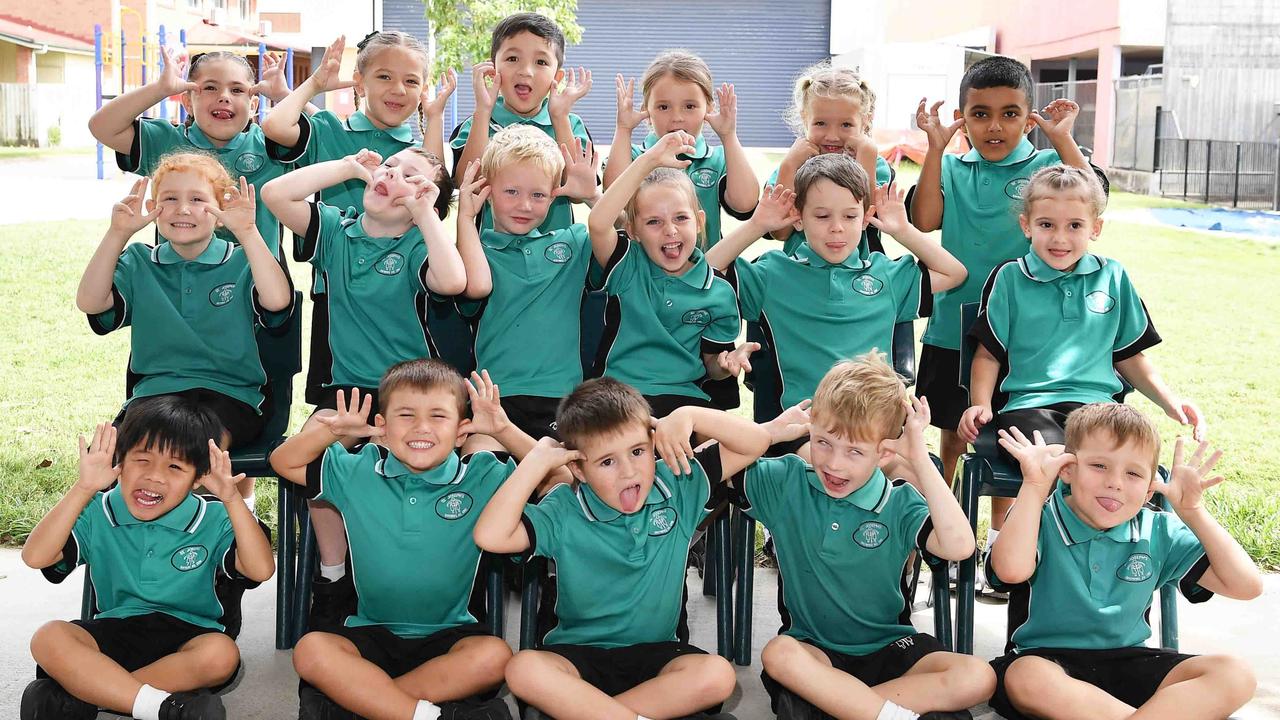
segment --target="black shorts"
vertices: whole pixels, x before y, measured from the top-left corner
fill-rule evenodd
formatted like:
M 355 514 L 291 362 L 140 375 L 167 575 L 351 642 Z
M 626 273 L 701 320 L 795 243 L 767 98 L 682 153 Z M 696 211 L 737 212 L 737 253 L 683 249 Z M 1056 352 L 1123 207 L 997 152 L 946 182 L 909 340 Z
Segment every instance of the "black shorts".
M 652 416 L 656 418 L 663 418 L 670 414 L 677 409 L 687 406 L 693 406 L 707 408 L 713 408 L 712 404 L 708 401 L 698 397 L 672 394 L 664 395 L 644 395 L 645 400 L 649 403 Z
M 272 411 L 272 399 L 268 393 L 265 397 L 261 414 L 248 404 L 220 393 L 204 388 L 195 388 L 190 390 L 136 398 L 123 408 L 112 423 L 117 426 L 121 425 L 128 414 L 130 407 L 151 397 L 171 396 L 184 398 L 198 405 L 212 410 L 230 436 L 229 451 L 248 444 L 258 439 L 264 429 L 267 417 Z
M 1171 650 L 1145 647 L 1118 648 L 1120 649 L 1094 650 L 1039 648 L 1025 650 L 1017 654 L 1010 653 L 990 661 L 997 679 L 995 692 L 988 704 L 1007 720 L 1022 720 L 1026 717 L 1012 706 L 1005 690 L 1005 673 L 1014 661 L 1025 656 L 1042 657 L 1060 666 L 1069 677 L 1093 685 L 1132 707 L 1139 707 L 1151 698 L 1169 673 L 1179 664 L 1196 656 L 1179 653 Z
M 700 383 L 700 388 L 710 397 L 710 406 L 725 411 L 739 408 L 741 404 L 741 388 L 737 377 L 730 376 L 719 380 L 705 379 Z
M 523 395 L 517 396 L 501 397 L 501 404 L 509 419 L 514 425 L 536 440 L 546 436 L 560 441 L 555 422 L 560 398 Z
M 616 648 L 605 648 L 582 645 L 545 645 L 541 650 L 559 655 L 572 663 L 582 679 L 611 697 L 616 696 L 658 676 L 662 669 L 675 658 L 686 655 L 706 655 L 705 651 L 687 643 L 669 642 L 646 643 Z
M 1067 417 L 1073 410 L 1082 407 L 1083 403 L 1065 402 L 1039 408 L 1027 408 L 997 413 L 993 419 L 993 426 L 998 430 L 1002 429 L 1007 431 L 1015 427 L 1031 440 L 1035 431 L 1040 432 L 1046 444 L 1065 444 L 1065 428 Z M 1000 457 L 1017 467 L 1018 462 L 1000 446 Z
M 924 633 L 918 633 L 897 640 L 871 653 L 864 655 L 849 655 L 825 648 L 810 640 L 799 640 L 816 648 L 826 655 L 835 669 L 852 676 L 870 688 L 903 676 L 923 658 L 932 653 L 945 651 L 944 647 L 934 636 Z M 776 712 L 776 698 L 783 686 L 762 670 L 761 676 L 764 686 L 770 697 L 771 708 Z
M 779 442 L 772 445 L 765 452 L 764 457 L 779 457 L 790 454 L 796 454 L 804 445 L 810 441 L 810 436 L 806 434 L 799 438 L 792 440 Z
M 475 636 L 492 636 L 487 626 L 479 623 L 472 623 L 442 630 L 423 638 L 407 638 L 396 635 L 384 626 L 338 627 L 328 631 L 353 642 L 362 658 L 377 666 L 393 678 L 407 674 L 429 661 L 446 654 L 461 640 Z
M 344 387 L 334 386 L 321 389 L 314 394 L 316 411 L 324 409 L 337 410 L 337 391 L 342 390 L 344 394 L 344 401 L 350 404 L 353 387 Z M 359 387 L 362 405 L 366 396 L 373 396 L 369 421 L 373 423 L 373 415 L 382 411 L 379 405 L 379 397 L 377 388 L 367 388 Z
M 946 431 L 956 432 L 962 415 L 970 405 L 968 392 L 961 384 L 961 351 L 923 344 L 917 370 L 916 395 L 928 398 L 931 415 L 931 425 Z
M 213 629 L 192 624 L 167 614 L 157 612 L 125 618 L 103 618 L 88 620 L 72 620 L 72 624 L 79 626 L 91 635 L 97 644 L 100 652 L 131 673 L 176 652 L 189 641 L 198 636 L 220 632 Z M 220 684 L 210 689 L 214 693 L 227 687 L 238 674 L 238 670 Z M 36 678 L 50 678 L 43 668 L 36 666 Z

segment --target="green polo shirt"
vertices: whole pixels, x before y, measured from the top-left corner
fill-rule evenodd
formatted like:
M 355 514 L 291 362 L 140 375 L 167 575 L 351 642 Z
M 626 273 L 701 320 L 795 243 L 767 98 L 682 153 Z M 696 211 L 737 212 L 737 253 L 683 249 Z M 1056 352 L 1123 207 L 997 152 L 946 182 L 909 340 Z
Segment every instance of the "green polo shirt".
M 944 198 L 941 245 L 966 267 L 969 276 L 958 287 L 939 293 L 935 300 L 936 306 L 922 339 L 925 344 L 953 350 L 961 349 L 961 305 L 979 301 L 983 285 L 992 271 L 1003 262 L 1021 257 L 1029 250 L 1029 243 L 1018 222 L 1022 188 L 1033 174 L 1042 168 L 1062 163 L 1061 158 L 1055 150 L 1038 150 L 1025 136 L 1007 157 L 997 162 L 987 162 L 975 148 L 962 155 L 948 154 L 943 156 L 940 182 Z
M 775 356 L 781 380 L 780 387 L 782 408 L 811 397 L 821 379 L 835 362 L 877 349 L 891 354 L 894 324 L 929 315 L 932 298 L 927 270 L 908 254 L 893 260 L 878 252 L 861 259 L 854 253 L 840 265 L 830 265 L 805 243 L 797 249 L 794 258 L 776 249 L 749 261 L 739 257 L 726 275 L 737 292 L 743 320 L 759 322 L 767 340 L 767 349 Z
M 443 464 L 419 474 L 408 469 L 387 448 L 370 443 L 351 451 L 336 442 L 307 467 L 307 496 L 332 503 L 343 514 L 351 559 L 351 571 L 358 599 L 356 614 L 345 619 L 346 627 L 379 625 L 402 637 L 424 637 L 443 630 L 477 621 L 467 608 L 482 556 L 472 537 L 476 521 L 488 501 L 517 466 L 507 455 L 481 452 L 462 457 L 450 452 Z
M 236 569 L 236 545 L 233 528 L 221 500 L 191 493 L 169 512 L 151 521 L 141 521 L 132 515 L 118 485 L 107 492 L 99 492 L 78 516 L 59 562 L 43 570 L 48 579 L 59 584 L 79 565 L 85 564 L 97 599 L 93 618 L 126 618 L 159 612 L 216 632 L 226 629 L 222 619 L 227 609 L 222 606 L 214 588 L 218 575 L 248 582 Z
M 701 355 L 733 350 L 741 325 L 735 291 L 725 278 L 717 276 L 699 249 L 692 252 L 693 267 L 678 276 L 671 276 L 649 259 L 642 246 L 619 231 L 619 241 L 605 271 L 604 289 L 608 295 L 605 313 L 605 327 L 595 370 L 632 386 L 645 395 L 680 395 L 709 399 L 696 384 L 707 374 Z
M 137 377 L 129 400 L 202 388 L 224 394 L 261 411 L 266 374 L 259 357 L 254 328 L 261 326 L 269 331 L 282 330 L 294 306 L 270 313 L 259 305 L 248 261 L 242 249 L 216 236 L 196 259 L 184 260 L 167 241 L 154 247 L 139 243 L 128 244 L 117 261 L 112 286 L 113 308 L 87 317 L 94 333 L 103 335 L 126 326 L 132 327 L 129 371 Z
M 892 182 L 895 175 L 894 171 L 883 157 L 877 156 L 876 163 L 876 175 L 875 180 L 877 187 Z M 783 243 L 783 252 L 790 255 L 795 253 L 798 248 L 807 241 L 804 231 L 793 229 L 792 233 Z M 865 259 L 871 252 L 866 230 L 861 235 L 858 251 L 858 256 Z M 777 168 L 771 175 L 766 185 L 776 185 L 780 168 Z
M 1061 402 L 1110 402 L 1124 388 L 1113 365 L 1161 342 L 1144 305 L 1119 262 L 1090 254 L 1084 255 L 1073 270 L 1066 273 L 1052 269 L 1032 251 L 1017 260 L 1004 263 L 992 275 L 984 289 L 979 316 L 970 332 L 1008 369 L 999 389 L 1010 396 L 1002 411 L 1049 406 Z
M 321 202 L 311 204 L 311 218 L 306 235 L 300 244 L 301 254 L 311 263 L 327 289 L 329 322 L 328 327 L 328 358 L 312 358 L 311 362 L 329 362 L 326 386 L 376 388 L 387 368 L 402 360 L 439 356 L 427 328 L 427 250 L 421 231 L 415 224 L 403 235 L 392 238 L 368 236 L 364 230 L 363 214 L 353 215 Z
M 536 230 L 520 237 L 485 229 L 480 238 L 492 274 L 493 290 L 482 302 L 464 301 L 458 303 L 459 312 L 474 323 L 476 367 L 487 369 L 505 396 L 563 397 L 582 381 L 580 346 L 581 301 L 592 256 L 589 234 L 584 224 L 572 224 L 568 228 L 547 232 Z
M 505 127 L 518 124 L 532 125 L 540 129 L 554 140 L 555 134 L 548 108 L 548 101 L 544 100 L 537 113 L 529 117 L 521 116 L 506 108 L 504 99 L 499 97 L 491 114 L 488 130 L 489 138 Z M 541 232 L 549 232 L 566 228 L 574 223 L 572 203 L 568 197 L 557 197 L 552 200 L 547 216 L 538 228 Z M 450 138 L 450 146 L 453 152 L 454 173 L 460 178 L 465 169 L 458 166 L 471 129 L 473 117 L 469 117 L 455 128 Z M 578 115 L 570 113 L 568 117 L 573 135 L 585 144 L 592 139 L 584 123 Z M 493 228 L 491 208 L 486 203 L 481 218 L 481 231 Z
M 691 474 L 676 477 L 662 460 L 656 464 L 654 482 L 642 508 L 626 516 L 603 502 L 586 483 L 557 485 L 538 504 L 525 507 L 523 522 L 530 539 L 528 554 L 555 560 L 559 585 L 555 611 L 559 623 L 546 635 L 545 644 L 585 645 L 610 648 L 676 640 L 683 610 L 688 552 L 695 530 L 719 502 L 723 488 L 719 444 L 714 444 L 696 454 Z
M 699 203 L 706 216 L 705 224 L 706 250 L 715 245 L 722 238 L 721 217 L 722 211 L 737 219 L 745 221 L 751 218 L 754 208 L 745 212 L 739 212 L 730 207 L 725 200 L 728 185 L 726 161 L 723 146 L 710 146 L 702 135 L 697 134 L 694 153 L 681 157 L 692 161 L 685 171 L 694 186 Z M 660 136 L 650 132 L 641 145 L 631 145 L 631 160 L 636 159 L 659 140 Z
M 214 154 L 238 184 L 238 177 L 243 177 L 260 193 L 262 186 L 291 169 L 292 163 L 275 159 L 267 150 L 267 140 L 259 125 L 251 123 L 222 147 L 216 147 L 195 123 L 176 125 L 164 119 L 138 118 L 133 124 L 135 135 L 129 154 L 115 153 L 117 165 L 123 171 L 150 176 L 166 154 L 193 150 Z M 281 249 L 282 225 L 259 198 L 256 210 L 256 225 L 265 243 L 274 255 L 284 257 Z M 222 226 L 214 232 L 225 241 L 236 242 L 235 235 Z
M 1044 505 L 1038 534 L 1036 570 L 1028 581 L 1014 586 L 1001 582 L 988 560 L 986 576 L 993 586 L 1010 592 L 1009 620 L 1011 652 L 1040 647 L 1098 650 L 1140 646 L 1152 635 L 1147 615 L 1156 589 L 1175 581 L 1183 595 L 1192 603 L 1205 602 L 1214 594 L 1197 584 L 1210 562 L 1198 538 L 1175 514 L 1144 508 L 1128 522 L 1103 531 L 1088 526 L 1070 509 L 1061 484 Z
M 901 586 L 903 568 L 913 550 L 923 552 L 932 528 L 927 502 L 914 487 L 902 480 L 890 481 L 878 468 L 865 484 L 843 499 L 832 498 L 811 466 L 795 454 L 757 460 L 746 471 L 740 502 L 749 515 L 763 523 L 773 536 L 778 559 L 784 624 L 780 632 L 848 655 L 870 654 L 899 639 L 917 633 L 910 621 L 911 603 Z

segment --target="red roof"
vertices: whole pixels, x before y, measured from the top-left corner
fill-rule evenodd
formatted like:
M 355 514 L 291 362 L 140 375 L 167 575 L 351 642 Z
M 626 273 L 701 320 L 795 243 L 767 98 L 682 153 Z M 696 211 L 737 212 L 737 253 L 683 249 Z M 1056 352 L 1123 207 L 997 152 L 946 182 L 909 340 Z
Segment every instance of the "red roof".
M 213 45 L 257 48 L 261 42 L 270 50 L 282 50 L 291 49 L 309 52 L 311 48 L 292 41 L 270 36 L 261 36 L 236 29 L 231 27 L 211 24 L 206 20 L 186 30 L 186 41 L 188 45 Z
M 0 35 L 15 39 L 25 44 L 36 45 L 47 45 L 53 48 L 82 52 L 93 53 L 94 47 L 91 40 L 68 34 L 50 27 L 34 24 L 27 20 L 0 14 Z

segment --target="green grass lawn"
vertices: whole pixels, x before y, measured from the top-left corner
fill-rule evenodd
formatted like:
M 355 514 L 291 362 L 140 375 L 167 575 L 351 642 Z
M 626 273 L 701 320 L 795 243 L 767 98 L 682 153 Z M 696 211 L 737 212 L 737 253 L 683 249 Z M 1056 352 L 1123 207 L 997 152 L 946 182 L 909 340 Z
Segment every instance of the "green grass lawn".
M 1280 248 L 1261 243 L 1117 221 L 1108 223 L 1094 250 L 1119 260 L 1129 269 L 1165 341 L 1150 353 L 1173 388 L 1196 400 L 1209 418 L 1211 439 L 1227 452 L 1220 466 L 1229 481 L 1209 493 L 1211 508 L 1256 559 L 1270 569 L 1280 568 L 1280 431 L 1265 418 L 1280 395 L 1280 377 L 1270 365 L 1280 350 L 1280 332 L 1273 319 L 1280 316 L 1280 298 L 1271 284 L 1280 273 Z M 18 544 L 76 477 L 76 434 L 89 432 L 95 422 L 112 418 L 122 402 L 128 331 L 97 338 L 74 306 L 74 294 L 81 270 L 107 226 L 104 222 L 56 222 L 0 227 L 0 329 L 0 384 L 7 389 L 0 412 L 0 542 Z M 274 519 L 273 482 L 260 481 L 257 507 L 265 519 Z M 309 410 L 302 403 L 300 376 L 291 427 L 298 428 Z M 1113 206 L 1142 207 L 1147 199 L 1116 193 Z M 1171 444 L 1179 429 L 1163 416 L 1158 423 L 1165 439 Z M 306 269 L 294 265 L 297 287 L 309 288 Z M 1159 412 L 1142 397 L 1131 401 L 1154 416 Z M 906 167 L 899 171 L 904 178 L 914 174 Z

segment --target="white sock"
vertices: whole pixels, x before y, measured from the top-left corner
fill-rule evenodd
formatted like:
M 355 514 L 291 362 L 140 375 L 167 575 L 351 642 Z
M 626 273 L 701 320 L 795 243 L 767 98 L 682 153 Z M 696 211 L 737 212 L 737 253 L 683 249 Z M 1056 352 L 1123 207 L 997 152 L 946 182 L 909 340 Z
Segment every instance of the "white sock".
M 412 720 L 437 720 L 440 716 L 440 711 L 439 707 L 425 700 L 420 700 L 417 704 Z
M 249 510 L 256 515 L 255 502 L 255 493 L 251 492 L 251 493 L 243 497 L 243 500 Z
M 320 573 L 322 577 L 331 582 L 336 582 L 346 575 L 345 561 L 335 565 L 330 565 L 320 564 Z
M 138 720 L 158 720 L 161 706 L 165 699 L 169 698 L 169 693 L 157 689 L 149 685 L 143 684 L 135 698 L 131 714 Z
M 890 701 L 885 701 L 876 720 L 917 720 L 920 716 L 906 708 L 897 705 Z
M 651 719 L 644 717 L 646 716 L 637 715 L 637 720 L 649 720 Z
M 983 552 L 984 554 L 989 553 L 999 533 L 999 531 L 995 529 L 988 529 Z

